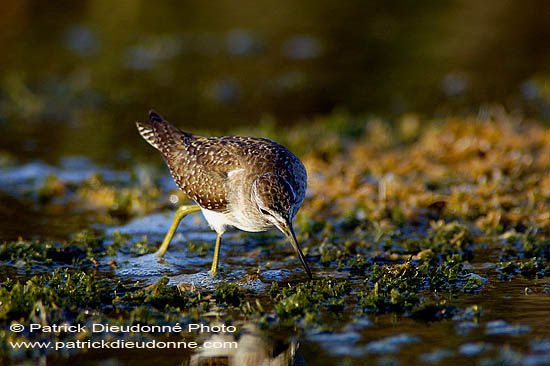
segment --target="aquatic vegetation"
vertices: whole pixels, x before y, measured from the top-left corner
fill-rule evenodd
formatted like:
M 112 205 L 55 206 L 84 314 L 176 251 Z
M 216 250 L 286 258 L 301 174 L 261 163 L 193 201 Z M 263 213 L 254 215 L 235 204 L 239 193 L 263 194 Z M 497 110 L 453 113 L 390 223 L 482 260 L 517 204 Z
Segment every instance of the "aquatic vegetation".
M 496 230 L 500 232 L 514 228 L 536 227 L 540 230 L 548 230 L 547 199 L 549 188 L 545 172 L 548 167 L 549 131 L 540 125 L 514 122 L 503 116 L 496 116 L 483 121 L 451 119 L 438 126 L 432 125 L 418 129 L 416 136 L 405 145 L 389 131 L 371 131 L 367 128 L 364 136 L 350 147 L 349 154 L 328 158 L 312 153 L 304 160 L 308 170 L 316 179 L 311 182 L 312 197 L 305 208 L 315 208 L 316 214 L 308 213 L 312 218 L 324 214 L 334 218 L 335 210 L 341 213 L 352 211 L 364 212 L 364 220 L 375 221 L 387 221 L 389 217 L 391 226 L 401 225 L 404 217 L 407 223 L 420 222 L 435 216 L 467 220 L 473 222 L 481 230 Z
M 149 287 L 127 292 L 122 297 L 114 299 L 114 303 L 141 305 L 149 305 L 161 311 L 171 308 L 182 310 L 186 309 L 190 307 L 199 305 L 200 301 L 200 294 L 196 291 L 189 291 L 177 286 L 167 286 L 169 280 L 167 277 L 163 277 L 155 284 Z
M 8 241 L 0 244 L 0 259 L 9 265 L 14 265 L 17 267 L 25 267 L 29 270 L 37 269 L 38 267 L 78 265 L 79 266 L 86 265 L 81 262 L 92 258 L 97 255 L 102 255 L 105 248 L 103 246 L 103 237 L 90 231 L 83 231 L 74 235 L 72 240 L 68 240 L 63 242 L 55 241 L 25 240 L 21 238 L 16 241 Z M 86 264 L 91 265 L 90 261 Z
M 200 256 L 206 256 L 209 252 L 210 246 L 207 242 L 198 243 L 194 241 L 190 241 L 187 243 L 187 247 L 190 253 L 194 253 Z
M 239 306 L 245 297 L 245 291 L 237 285 L 233 283 L 222 282 L 216 286 L 215 290 L 213 295 L 217 303 L 235 306 Z
M 447 305 L 445 300 L 432 304 L 429 296 L 433 293 L 440 293 L 450 295 L 459 291 L 468 292 L 478 292 L 483 288 L 485 281 L 473 272 L 464 269 L 460 260 L 460 256 L 447 257 L 447 260 L 437 265 L 427 261 L 417 264 L 411 261 L 401 264 L 380 266 L 375 264 L 364 281 L 364 290 L 360 293 L 361 305 L 364 311 L 375 313 L 398 312 L 408 312 L 413 316 L 417 316 L 421 313 L 425 313 L 431 308 L 435 314 L 442 311 L 439 307 Z M 446 311 L 449 317 L 455 314 L 450 311 Z
M 497 264 L 497 266 L 504 280 L 516 274 L 520 274 L 526 277 L 537 278 L 545 277 L 550 275 L 550 240 L 546 238 L 542 238 L 537 235 L 537 230 L 531 229 L 521 233 L 514 231 L 506 232 L 501 236 L 505 243 L 500 256 L 500 260 Z
M 530 258 L 537 257 L 548 259 L 550 259 L 550 239 L 542 237 L 542 239 L 533 228 L 522 233 L 519 233 L 515 231 L 510 231 L 503 234 L 501 239 L 504 239 L 505 244 L 500 258 L 503 259 L 514 257 Z
M 297 326 L 317 325 L 321 325 L 321 313 L 326 313 L 341 314 L 346 305 L 346 296 L 351 290 L 351 285 L 346 281 L 338 281 L 328 278 L 324 278 L 317 281 L 312 280 L 294 286 L 290 286 L 281 288 L 275 281 L 269 291 L 274 303 L 273 304 L 275 316 L 274 321 L 277 326 L 288 327 L 293 328 Z M 273 323 L 269 326 L 275 326 Z
M 546 277 L 550 276 L 550 265 L 547 260 L 544 260 L 541 258 L 534 257 L 526 261 L 516 261 L 498 262 L 497 266 L 503 275 L 504 279 L 512 275 L 519 274 L 519 273 L 526 277 L 535 278 L 539 278 Z
M 109 281 L 96 279 L 93 275 L 89 275 L 83 272 L 70 273 L 67 269 L 58 268 L 51 274 L 35 275 L 25 282 L 9 279 L 3 282 L 0 288 L 0 319 L 6 321 L 24 319 L 30 319 L 33 315 L 36 305 L 40 303 L 40 308 L 47 312 L 43 315 L 53 322 L 63 322 L 67 320 L 64 311 L 69 311 L 76 315 L 83 308 L 97 308 L 104 304 L 109 297 Z
M 311 128 L 298 127 L 284 137 L 278 129 L 263 124 L 262 133 L 302 152 L 310 177 L 308 194 L 296 221 L 296 233 L 315 275 L 313 281 L 304 281 L 290 248 L 280 235 L 269 233 L 254 235 L 228 232 L 222 254 L 226 260 L 221 276 L 213 279 L 205 274 L 212 245 L 205 222 L 183 223 L 166 258 L 158 259 L 153 255 L 172 217 L 156 211 L 170 207 L 168 201 L 183 203 L 186 198 L 168 188 L 138 179 L 116 179 L 94 174 L 74 183 L 55 168 L 42 169 L 52 173 L 24 187 L 29 193 L 16 198 L 41 208 L 73 210 L 74 205 L 97 215 L 94 222 L 109 226 L 77 231 L 65 238 L 8 240 L 0 242 L 0 319 L 7 325 L 14 321 L 26 325 L 39 319 L 74 324 L 105 322 L 112 324 L 213 324 L 220 319 L 243 330 L 246 322 L 262 328 L 265 335 L 284 334 L 313 340 L 334 337 L 352 340 L 327 353 L 353 359 L 385 354 L 385 342 L 401 342 L 400 336 L 390 332 L 392 328 L 409 323 L 405 338 L 419 344 L 426 359 L 452 357 L 474 358 L 501 357 L 497 340 L 479 342 L 480 336 L 519 337 L 515 344 L 527 345 L 531 334 L 537 334 L 537 323 L 522 324 L 505 316 L 502 323 L 491 323 L 500 306 L 520 305 L 519 296 L 529 296 L 545 305 L 549 292 L 544 279 L 550 277 L 550 180 L 546 177 L 550 167 L 550 129 L 535 123 L 517 122 L 498 114 L 484 120 L 458 119 L 408 126 L 412 121 L 404 119 L 391 128 L 373 119 L 334 115 L 319 120 Z M 427 349 L 425 336 L 408 322 L 444 330 L 453 340 L 439 349 Z M 28 332 L 16 334 L 0 330 L 0 354 L 16 358 L 35 357 L 34 351 L 14 352 L 5 343 L 12 339 L 44 339 Z M 106 339 L 106 333 L 77 335 L 57 334 L 55 339 Z M 394 346 L 396 355 L 406 351 Z M 134 218 L 124 226 L 114 225 Z M 153 174 L 151 180 L 163 180 Z M 199 220 L 199 214 L 187 220 Z M 195 337 L 199 334 L 177 336 Z

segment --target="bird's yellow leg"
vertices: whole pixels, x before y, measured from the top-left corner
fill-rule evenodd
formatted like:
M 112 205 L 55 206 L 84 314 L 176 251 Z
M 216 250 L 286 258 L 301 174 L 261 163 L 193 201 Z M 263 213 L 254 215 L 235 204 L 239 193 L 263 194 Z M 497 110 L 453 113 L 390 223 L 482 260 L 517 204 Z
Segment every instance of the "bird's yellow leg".
M 219 253 L 221 244 L 221 236 L 222 235 L 218 234 L 216 240 L 215 248 L 214 253 L 213 260 L 210 272 L 211 275 L 214 276 L 216 275 L 217 271 L 219 257 Z
M 180 222 L 187 214 L 198 211 L 200 210 L 200 206 L 196 205 L 185 205 L 178 208 L 171 226 L 164 239 L 160 247 L 155 254 L 156 256 L 161 257 L 164 255 L 177 228 Z

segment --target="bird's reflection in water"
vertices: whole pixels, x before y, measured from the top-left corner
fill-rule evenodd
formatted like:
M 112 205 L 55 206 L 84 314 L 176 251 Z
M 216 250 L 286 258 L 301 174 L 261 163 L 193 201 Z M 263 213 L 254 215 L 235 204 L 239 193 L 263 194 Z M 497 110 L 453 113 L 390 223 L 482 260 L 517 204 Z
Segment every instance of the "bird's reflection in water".
M 245 324 L 238 337 L 231 333 L 225 333 L 209 334 L 199 343 L 204 345 L 191 356 L 188 366 L 220 366 L 224 365 L 231 366 L 298 366 L 306 365 L 303 359 L 298 352 L 299 343 L 295 341 L 284 340 L 267 337 L 261 333 L 257 326 L 250 324 Z M 205 348 L 207 341 L 212 348 Z

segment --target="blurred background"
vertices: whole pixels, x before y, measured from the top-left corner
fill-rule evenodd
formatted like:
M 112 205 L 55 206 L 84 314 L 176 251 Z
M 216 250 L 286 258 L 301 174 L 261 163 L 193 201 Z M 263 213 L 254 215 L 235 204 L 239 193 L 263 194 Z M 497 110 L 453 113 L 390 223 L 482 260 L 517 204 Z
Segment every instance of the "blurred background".
M 147 155 L 157 158 L 145 145 L 135 130 L 134 121 L 146 119 L 148 109 L 153 108 L 182 129 L 223 133 L 247 126 L 268 123 L 278 127 L 309 123 L 314 117 L 343 112 L 355 116 L 376 115 L 390 122 L 406 113 L 415 113 L 425 120 L 453 114 L 475 114 L 481 105 L 497 103 L 509 111 L 548 122 L 550 118 L 550 3 L 546 0 L 460 0 L 448 1 L 424 0 L 389 2 L 356 0 L 338 1 L 311 0 L 247 1 L 179 1 L 107 0 L 59 1 L 3 0 L 0 4 L 0 43 L 3 54 L 0 60 L 0 150 L 24 161 L 39 159 L 53 164 L 65 155 L 84 155 L 98 162 L 109 162 Z

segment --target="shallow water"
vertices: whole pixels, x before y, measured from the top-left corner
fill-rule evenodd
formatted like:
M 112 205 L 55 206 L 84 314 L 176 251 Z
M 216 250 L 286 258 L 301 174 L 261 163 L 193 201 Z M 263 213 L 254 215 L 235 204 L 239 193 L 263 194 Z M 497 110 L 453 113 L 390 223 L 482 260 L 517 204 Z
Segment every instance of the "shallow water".
M 0 275 L 4 287 L 8 278 L 26 282 L 33 274 L 48 274 L 58 267 L 77 272 L 81 269 L 109 282 L 110 301 L 84 313 L 98 317 L 87 321 L 99 321 L 162 324 L 234 324 L 240 329 L 238 333 L 186 332 L 153 338 L 159 340 L 237 342 L 236 348 L 189 350 L 191 349 L 111 350 L 64 351 L 60 353 L 27 354 L 4 348 L 8 363 L 38 362 L 57 365 L 80 364 L 86 365 L 135 364 L 201 364 L 225 357 L 240 365 L 256 365 L 259 361 L 285 365 L 374 365 L 477 364 L 550 365 L 550 323 L 549 319 L 550 277 L 525 277 L 518 274 L 506 277 L 497 264 L 501 259 L 504 236 L 492 236 L 474 227 L 463 232 L 459 224 L 442 222 L 429 224 L 429 218 L 412 219 L 379 240 L 373 239 L 381 228 L 353 229 L 354 222 L 346 218 L 332 218 L 335 229 L 325 232 L 313 228 L 310 223 L 296 220 L 297 233 L 318 284 L 329 278 L 335 284 L 346 282 L 351 286 L 341 305 L 325 294 L 318 308 L 310 307 L 313 297 L 305 300 L 291 293 L 286 298 L 275 300 L 278 294 L 306 283 L 307 278 L 289 243 L 276 230 L 255 234 L 230 229 L 222 238 L 220 274 L 213 278 L 208 274 L 216 235 L 208 226 L 201 213 L 193 213 L 183 219 L 164 258 L 157 258 L 154 253 L 172 222 L 177 204 L 185 202 L 165 182 L 171 180 L 165 171 L 149 170 L 145 180 L 141 168 L 119 171 L 80 158 L 76 169 L 70 163 L 55 165 L 37 162 L 24 165 L 8 164 L 2 172 L 0 204 L 13 209 L 18 215 L 7 214 L 4 223 L 7 241 L 36 238 L 38 247 L 49 245 L 53 248 L 42 253 L 24 240 L 1 248 Z M 421 272 L 407 271 L 422 263 L 421 257 L 412 256 L 404 246 L 412 241 L 414 254 L 424 245 L 431 245 L 430 250 L 451 250 L 451 254 L 469 258 L 452 284 L 435 291 L 421 285 L 415 294 L 438 305 L 413 313 L 395 308 L 377 313 L 362 305 L 363 296 L 378 291 L 375 285 L 366 283 L 375 272 L 371 265 L 403 271 L 400 282 L 416 286 L 411 276 L 422 276 Z M 199 288 L 204 301 L 196 307 L 174 312 L 173 308 L 151 309 L 152 317 L 132 312 L 152 293 L 165 291 L 158 285 L 165 276 L 168 288 L 177 288 L 187 295 Z M 243 291 L 238 308 L 219 301 L 221 291 L 220 286 L 230 283 Z M 367 263 L 333 260 L 323 264 L 324 249 L 335 253 L 345 247 L 361 255 L 348 255 L 347 260 L 366 258 Z M 82 247 L 82 235 L 76 233 L 82 228 L 93 229 L 105 238 L 101 244 Z M 90 336 L 119 341 L 150 340 L 149 335 L 139 333 L 123 335 L 114 333 Z M 279 316 L 305 309 L 309 312 L 292 320 L 293 326 L 269 328 Z M 61 309 L 64 320 L 75 322 L 71 306 Z M 38 319 L 43 305 L 36 303 L 37 309 L 30 319 Z M 128 199 L 110 199 L 125 191 Z M 133 303 L 122 300 L 127 295 L 136 296 Z M 472 240 L 460 244 L 461 238 L 471 236 Z M 442 260 L 450 263 L 457 260 L 449 256 Z M 432 234 L 432 242 L 420 241 Z M 465 287 L 470 282 L 476 284 L 472 290 Z M 201 310 L 206 302 L 210 303 L 208 310 Z M 50 311 L 58 316 L 56 305 Z M 511 257 L 519 261 L 521 253 Z M 160 194 L 151 187 L 160 187 Z M 292 298 L 295 303 L 283 303 Z
M 230 230 L 223 235 L 220 254 L 221 260 L 220 276 L 213 278 L 208 274 L 210 268 L 212 256 L 211 252 L 216 239 L 216 233 L 209 228 L 201 213 L 195 213 L 187 216 L 180 223 L 168 250 L 161 259 L 152 253 L 137 257 L 135 255 L 119 253 L 114 257 L 107 257 L 104 261 L 108 262 L 114 260 L 117 264 L 116 275 L 152 283 L 157 281 L 159 275 L 164 275 L 169 277 L 171 285 L 182 283 L 197 285 L 202 287 L 211 288 L 218 283 L 226 281 L 235 281 L 242 278 L 262 264 L 268 262 L 270 266 L 265 271 L 261 271 L 260 278 L 250 282 L 238 282 L 241 287 L 256 291 L 265 291 L 267 286 L 273 281 L 281 281 L 289 277 L 292 272 L 300 272 L 293 268 L 289 269 L 283 268 L 285 257 L 278 260 L 269 259 L 269 251 L 258 248 L 257 242 L 253 243 L 247 236 L 254 236 Z M 117 232 L 131 235 L 131 241 L 137 241 L 145 234 L 149 240 L 160 242 L 173 221 L 172 211 L 135 218 L 123 226 L 111 227 L 105 231 L 109 234 Z M 204 254 L 195 253 L 189 250 L 188 242 L 194 242 L 207 243 L 208 252 Z M 249 256 L 250 251 L 254 251 L 255 255 Z
M 195 362 L 224 354 L 243 365 L 257 365 L 258 357 L 280 365 L 295 364 L 332 365 L 363 364 L 368 365 L 481 364 L 550 365 L 550 323 L 548 301 L 550 294 L 550 278 L 530 280 L 516 277 L 508 281 L 500 280 L 494 265 L 487 261 L 499 253 L 481 252 L 472 265 L 482 277 L 489 279 L 479 294 L 464 294 L 450 301 L 462 310 L 449 319 L 427 322 L 396 314 L 374 316 L 365 314 L 347 314 L 339 320 L 338 331 L 313 330 L 300 335 L 265 334 L 256 329 L 251 335 L 235 337 L 230 334 L 218 335 L 201 334 L 198 339 L 238 341 L 238 351 L 230 350 L 211 353 L 205 350 L 200 352 L 174 351 L 167 355 L 156 350 L 145 356 L 126 352 L 124 358 L 139 357 L 141 363 L 151 359 L 162 365 Z M 261 249 L 263 244 L 253 243 L 254 236 L 233 231 L 224 235 L 221 254 L 221 275 L 213 279 L 208 273 L 215 234 L 209 230 L 200 213 L 188 215 L 180 224 L 177 234 L 164 257 L 160 259 L 152 254 L 140 255 L 122 253 L 102 259 L 106 263 L 114 260 L 117 265 L 110 275 L 128 282 L 155 283 L 160 276 L 168 276 L 170 285 L 186 284 L 213 290 L 218 283 L 237 281 L 240 287 L 252 291 L 251 296 L 264 296 L 272 281 L 283 282 L 303 275 L 297 260 L 290 260 L 279 251 L 279 259 L 264 249 L 250 258 L 249 251 Z M 106 232 L 111 234 L 117 231 L 131 235 L 130 242 L 139 241 L 145 233 L 150 241 L 159 243 L 171 223 L 171 211 L 136 218 L 121 226 L 108 227 Z M 92 351 L 87 357 L 76 355 L 66 360 L 53 356 L 48 357 L 48 361 L 60 365 L 78 360 L 79 364 L 94 364 L 100 359 L 108 363 L 117 356 Z M 205 256 L 190 252 L 185 244 L 190 241 L 206 241 L 211 246 Z M 335 278 L 348 277 L 347 273 L 328 271 L 312 263 L 312 270 L 318 277 L 331 275 Z M 257 278 L 244 279 L 269 260 L 269 269 L 261 270 Z M 470 306 L 480 309 L 482 315 L 478 317 Z M 246 323 L 242 326 L 255 329 L 253 323 Z M 350 277 L 352 283 L 360 283 L 356 278 Z M 163 361 L 157 361 L 162 354 Z

